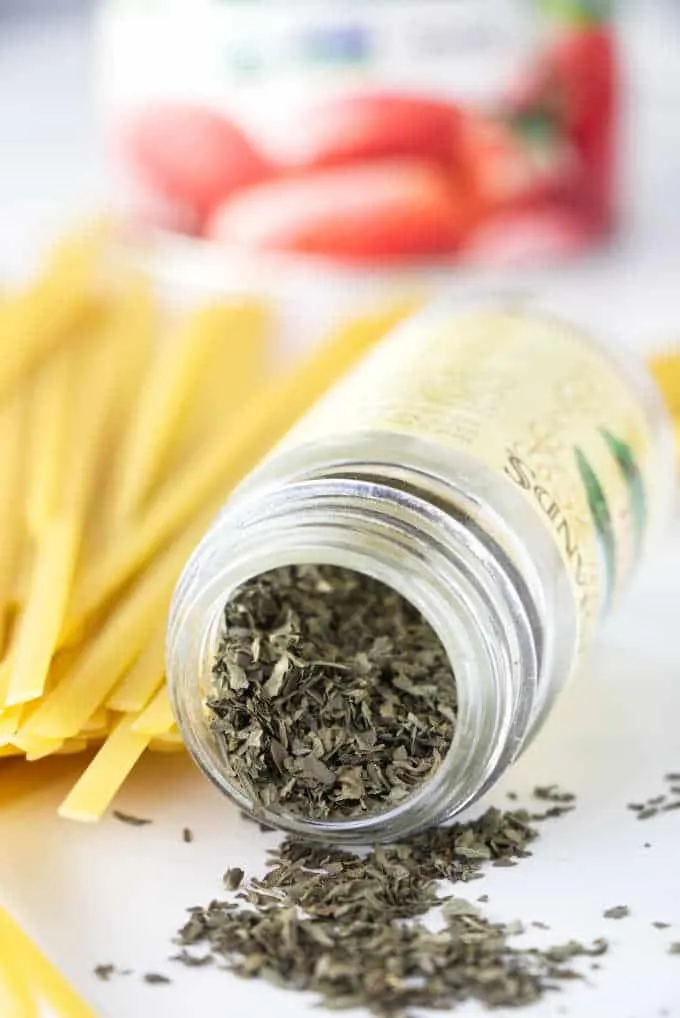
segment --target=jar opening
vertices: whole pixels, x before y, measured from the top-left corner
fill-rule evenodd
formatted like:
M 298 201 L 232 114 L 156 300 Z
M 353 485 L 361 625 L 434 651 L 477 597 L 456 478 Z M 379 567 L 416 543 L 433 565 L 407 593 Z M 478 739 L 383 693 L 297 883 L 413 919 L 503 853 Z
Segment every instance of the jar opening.
M 416 606 L 395 588 L 364 572 L 333 563 L 285 565 L 256 575 L 236 588 L 227 599 L 215 648 L 205 710 L 227 778 L 239 788 L 253 813 L 312 822 L 341 822 L 384 816 L 405 805 L 433 779 L 452 747 L 458 714 L 457 684 L 447 651 L 435 629 Z
M 535 646 L 529 621 L 509 577 L 472 528 L 414 493 L 360 478 L 325 478 L 270 490 L 266 501 L 236 499 L 231 512 L 222 516 L 188 563 L 176 591 L 168 629 L 168 682 L 179 727 L 196 762 L 210 780 L 243 810 L 255 814 L 263 822 L 295 834 L 343 843 L 388 841 L 445 820 L 474 801 L 493 780 L 500 767 L 520 750 L 538 676 Z M 273 812 L 261 805 L 253 810 L 253 800 L 227 772 L 224 749 L 210 726 L 205 707 L 222 632 L 225 607 L 237 590 L 255 577 L 291 565 L 331 566 L 352 570 L 389 586 L 419 611 L 442 643 L 457 690 L 455 730 L 441 764 L 402 801 L 380 813 L 318 819 Z

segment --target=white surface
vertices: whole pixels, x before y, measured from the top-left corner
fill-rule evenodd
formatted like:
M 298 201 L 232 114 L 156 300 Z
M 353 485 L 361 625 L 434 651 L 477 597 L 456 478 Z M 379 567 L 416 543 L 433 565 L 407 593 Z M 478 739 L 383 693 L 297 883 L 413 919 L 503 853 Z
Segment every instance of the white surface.
M 512 869 L 492 869 L 474 886 L 474 895 L 489 893 L 488 914 L 500 920 L 539 920 L 550 924 L 550 932 L 530 931 L 536 945 L 607 936 L 613 945 L 597 973 L 584 966 L 587 979 L 550 996 L 529 1013 L 539 1018 L 557 1018 L 565 1013 L 584 1018 L 651 1018 L 680 1015 L 680 958 L 667 954 L 668 943 L 680 939 L 680 811 L 640 822 L 625 804 L 663 791 L 663 773 L 680 769 L 680 696 L 677 606 L 680 601 L 680 534 L 676 533 L 655 561 L 650 562 L 617 614 L 586 670 L 570 685 L 536 743 L 486 802 L 505 806 L 505 790 L 517 790 L 523 803 L 534 784 L 555 781 L 579 794 L 575 812 L 544 824 L 533 855 Z M 189 970 L 169 962 L 172 932 L 183 922 L 183 908 L 220 895 L 220 876 L 229 865 L 242 865 L 250 875 L 260 872 L 265 847 L 276 839 L 247 823 L 181 758 L 150 759 L 136 772 L 120 797 L 119 808 L 154 819 L 153 825 L 135 829 L 108 817 L 99 826 L 81 827 L 56 819 L 53 810 L 69 783 L 69 778 L 2 811 L 0 882 L 2 900 L 90 1000 L 100 1018 L 139 1018 L 155 1011 L 165 1018 L 243 1018 L 275 1012 L 279 1018 L 319 1015 L 311 999 L 207 969 Z M 102 984 L 90 970 L 104 961 L 135 971 Z M 173 977 L 172 986 L 147 986 L 140 978 L 145 971 L 161 971 Z M 632 916 L 619 921 L 603 919 L 604 908 L 628 903 Z M 184 825 L 193 828 L 196 841 L 186 845 L 180 836 Z M 458 1010 L 462 1017 L 482 1013 L 474 1004 Z M 670 922 L 670 930 L 655 930 L 652 921 Z
M 663 791 L 663 773 L 680 769 L 680 655 L 677 618 L 680 599 L 680 527 L 648 566 L 615 616 L 585 672 L 572 683 L 537 742 L 488 801 L 503 805 L 505 789 L 515 789 L 524 797 L 535 783 L 557 782 L 578 793 L 578 808 L 571 815 L 545 825 L 533 856 L 514 869 L 493 869 L 473 888 L 490 894 L 489 912 L 500 919 L 544 920 L 551 932 L 534 934 L 536 944 L 608 936 L 612 951 L 584 983 L 570 985 L 529 1012 L 539 1018 L 569 1014 L 584 1018 L 651 1018 L 680 1015 L 680 958 L 667 955 L 668 942 L 680 939 L 680 811 L 639 823 L 624 804 Z M 170 1018 L 199 1014 L 207 1018 L 244 1018 L 274 1010 L 279 1018 L 318 1014 L 307 999 L 209 970 L 190 971 L 169 964 L 170 940 L 186 906 L 220 895 L 220 874 L 230 865 L 243 865 L 250 874 L 259 871 L 267 838 L 238 818 L 230 806 L 182 759 L 163 757 L 146 762 L 127 785 L 118 805 L 123 809 L 155 818 L 152 826 L 136 829 L 110 818 L 92 828 L 57 820 L 53 810 L 69 783 L 68 777 L 3 811 L 0 847 L 0 899 L 86 995 L 101 1018 L 140 1018 L 154 1012 Z M 0 173 L 2 177 L 3 226 L 0 235 L 0 276 L 22 274 L 41 245 L 79 212 L 91 208 L 106 191 L 96 141 L 96 117 L 88 86 L 91 69 L 87 30 L 77 21 L 0 33 Z M 674 107 L 642 105 L 636 111 L 635 194 L 629 238 L 621 251 L 590 270 L 573 269 L 559 279 L 568 301 L 577 297 L 633 344 L 650 345 L 680 331 L 680 298 L 676 297 L 680 204 L 672 199 L 680 164 L 680 147 L 670 144 L 679 129 Z M 102 984 L 91 973 L 103 961 L 135 972 Z M 170 987 L 144 985 L 139 975 L 148 970 L 167 972 L 174 980 Z M 631 917 L 617 922 L 602 918 L 604 908 L 624 903 L 631 907 Z M 182 843 L 182 827 L 194 829 L 195 843 Z M 667 931 L 653 929 L 655 919 L 673 923 Z M 459 1010 L 461 1016 L 479 1013 L 471 1006 Z

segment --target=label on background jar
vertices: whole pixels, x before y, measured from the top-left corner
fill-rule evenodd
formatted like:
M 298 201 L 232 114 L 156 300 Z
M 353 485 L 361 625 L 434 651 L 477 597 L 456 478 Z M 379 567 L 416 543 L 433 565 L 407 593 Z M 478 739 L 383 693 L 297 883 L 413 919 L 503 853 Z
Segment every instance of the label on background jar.
M 463 451 L 502 476 L 526 497 L 552 536 L 568 570 L 579 609 L 582 648 L 588 643 L 592 630 L 626 578 L 643 547 L 655 501 L 655 439 L 644 410 L 624 378 L 601 350 L 589 344 L 586 335 L 554 318 L 509 310 L 455 314 L 438 312 L 421 315 L 399 328 L 313 408 L 284 440 L 283 447 L 366 431 L 381 431 L 414 436 Z
M 226 251 L 275 252 L 338 263 L 370 265 L 506 262 L 576 252 L 610 229 L 612 218 L 612 168 L 617 76 L 612 36 L 602 0 L 567 0 L 555 5 L 526 0 L 363 0 L 341 4 L 328 0 L 109 0 L 102 28 L 103 89 L 112 151 L 116 157 L 121 205 L 135 224 L 216 241 Z

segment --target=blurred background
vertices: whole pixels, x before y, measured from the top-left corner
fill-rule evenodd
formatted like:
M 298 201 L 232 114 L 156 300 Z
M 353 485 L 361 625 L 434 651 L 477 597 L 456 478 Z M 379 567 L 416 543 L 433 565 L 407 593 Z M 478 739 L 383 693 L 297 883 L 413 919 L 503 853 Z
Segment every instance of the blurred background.
M 290 334 L 316 333 L 329 308 L 344 307 L 386 283 L 392 286 L 393 258 L 384 258 L 381 202 L 394 214 L 384 180 L 365 177 L 364 159 L 356 169 L 356 182 L 341 192 L 328 194 L 328 173 L 334 188 L 342 171 L 323 165 L 317 188 L 317 156 L 355 141 L 367 125 L 354 108 L 321 112 L 321 130 L 309 132 L 308 113 L 284 109 L 284 78 L 272 58 L 285 39 L 299 40 L 301 10 L 337 20 L 332 4 L 199 0 L 0 0 L 0 170 L 4 228 L 0 232 L 0 282 L 24 277 L 47 244 L 82 215 L 113 205 L 133 229 L 134 249 L 171 288 L 273 290 L 286 295 Z M 403 21 L 406 0 L 383 4 L 376 34 L 383 43 L 382 57 L 357 68 L 354 36 L 330 37 L 335 48 L 318 50 L 300 71 L 291 92 L 299 104 L 325 97 L 332 105 L 338 80 L 342 88 L 452 95 L 466 117 L 467 138 L 481 139 L 482 159 L 473 152 L 472 172 L 491 190 L 493 214 L 480 213 L 471 231 L 463 220 L 471 205 L 458 191 L 451 206 L 456 250 L 447 254 L 440 234 L 439 195 L 422 197 L 422 188 L 405 177 L 393 187 L 409 193 L 419 187 L 415 248 L 397 251 L 400 287 L 404 279 L 426 277 L 453 288 L 490 265 L 496 271 L 520 269 L 523 280 L 549 266 L 550 280 L 569 281 L 569 292 L 598 291 L 600 304 L 616 304 L 621 331 L 657 337 L 678 329 L 674 293 L 680 263 L 680 203 L 674 198 L 680 176 L 680 0 L 484 0 L 484 3 L 453 5 L 504 27 L 505 41 L 492 62 L 469 53 L 485 33 L 451 33 L 455 51 L 469 60 L 448 61 L 446 51 L 424 59 L 398 50 L 418 27 L 452 6 L 437 2 L 411 4 L 408 23 Z M 616 165 L 594 206 L 574 211 L 569 175 L 573 164 L 560 104 L 544 89 L 553 134 L 545 133 L 539 67 L 546 44 L 545 24 L 534 36 L 534 21 L 522 22 L 522 12 L 548 25 L 547 44 L 585 29 L 586 35 L 602 28 L 618 50 L 613 108 L 604 110 L 615 122 Z M 169 101 L 223 112 L 248 131 L 292 119 L 302 143 L 282 155 L 283 172 L 226 202 L 198 227 L 193 210 L 162 191 L 168 181 L 162 159 L 209 151 L 192 123 L 155 129 L 154 102 L 163 108 Z M 524 131 L 518 152 L 506 140 L 476 132 L 463 89 L 490 81 L 481 105 L 490 104 L 492 119 L 511 95 L 511 115 Z M 341 209 L 332 224 L 299 224 L 300 191 L 287 185 L 286 159 L 303 163 L 304 189 L 313 175 L 322 219 L 329 205 Z M 235 36 L 268 47 L 270 81 L 261 94 L 226 45 Z M 586 48 L 576 64 L 576 81 L 586 73 L 590 83 L 578 99 L 586 110 L 586 145 L 608 127 L 598 124 L 591 87 L 603 87 Z M 342 209 L 348 190 L 378 192 L 377 223 L 364 228 L 368 198 L 360 208 Z M 412 210 L 396 204 L 399 241 L 411 229 Z M 522 108 L 522 88 L 539 93 L 539 116 Z M 368 238 L 369 249 L 347 250 L 347 234 Z M 349 5 L 360 25 L 375 4 Z M 207 156 L 198 156 L 199 184 Z M 136 137 L 128 131 L 139 112 Z M 605 204 L 615 203 L 612 224 Z
M 112 168 L 105 156 L 101 86 L 102 34 L 98 26 L 102 6 L 87 0 L 0 0 L 0 171 L 2 179 L 3 228 L 0 234 L 0 275 L 7 277 L 23 273 L 46 238 L 50 238 L 80 213 L 99 207 L 112 194 Z M 677 256 L 680 245 L 680 204 L 675 199 L 675 188 L 680 172 L 680 118 L 676 115 L 680 98 L 680 3 L 675 0 L 620 0 L 615 9 L 616 27 L 620 41 L 625 92 L 622 173 L 622 226 L 616 246 L 617 257 L 666 260 Z M 113 2 L 107 6 L 121 11 L 149 6 L 144 4 Z M 178 66 L 177 81 L 188 71 Z

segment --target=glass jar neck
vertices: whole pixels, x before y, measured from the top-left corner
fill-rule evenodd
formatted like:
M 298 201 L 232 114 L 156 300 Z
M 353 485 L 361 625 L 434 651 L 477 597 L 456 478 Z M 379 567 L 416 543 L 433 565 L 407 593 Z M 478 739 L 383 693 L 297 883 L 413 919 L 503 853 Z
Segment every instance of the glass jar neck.
M 263 821 L 292 832 L 346 843 L 393 839 L 442 820 L 477 799 L 522 749 L 537 713 L 542 640 L 540 613 L 499 546 L 450 512 L 411 491 L 374 480 L 332 477 L 293 483 L 268 490 L 265 497 L 240 496 L 220 518 L 190 560 L 175 595 L 168 632 L 168 674 L 176 715 L 189 749 L 204 772 L 245 811 L 254 812 L 253 802 L 226 775 L 223 757 L 205 715 L 204 704 L 226 601 L 245 580 L 280 566 L 310 563 L 334 565 L 360 571 L 394 588 L 417 608 L 437 633 L 449 657 L 457 686 L 458 710 L 454 739 L 440 768 L 407 799 L 389 811 L 350 820 L 315 821 L 256 808 Z

